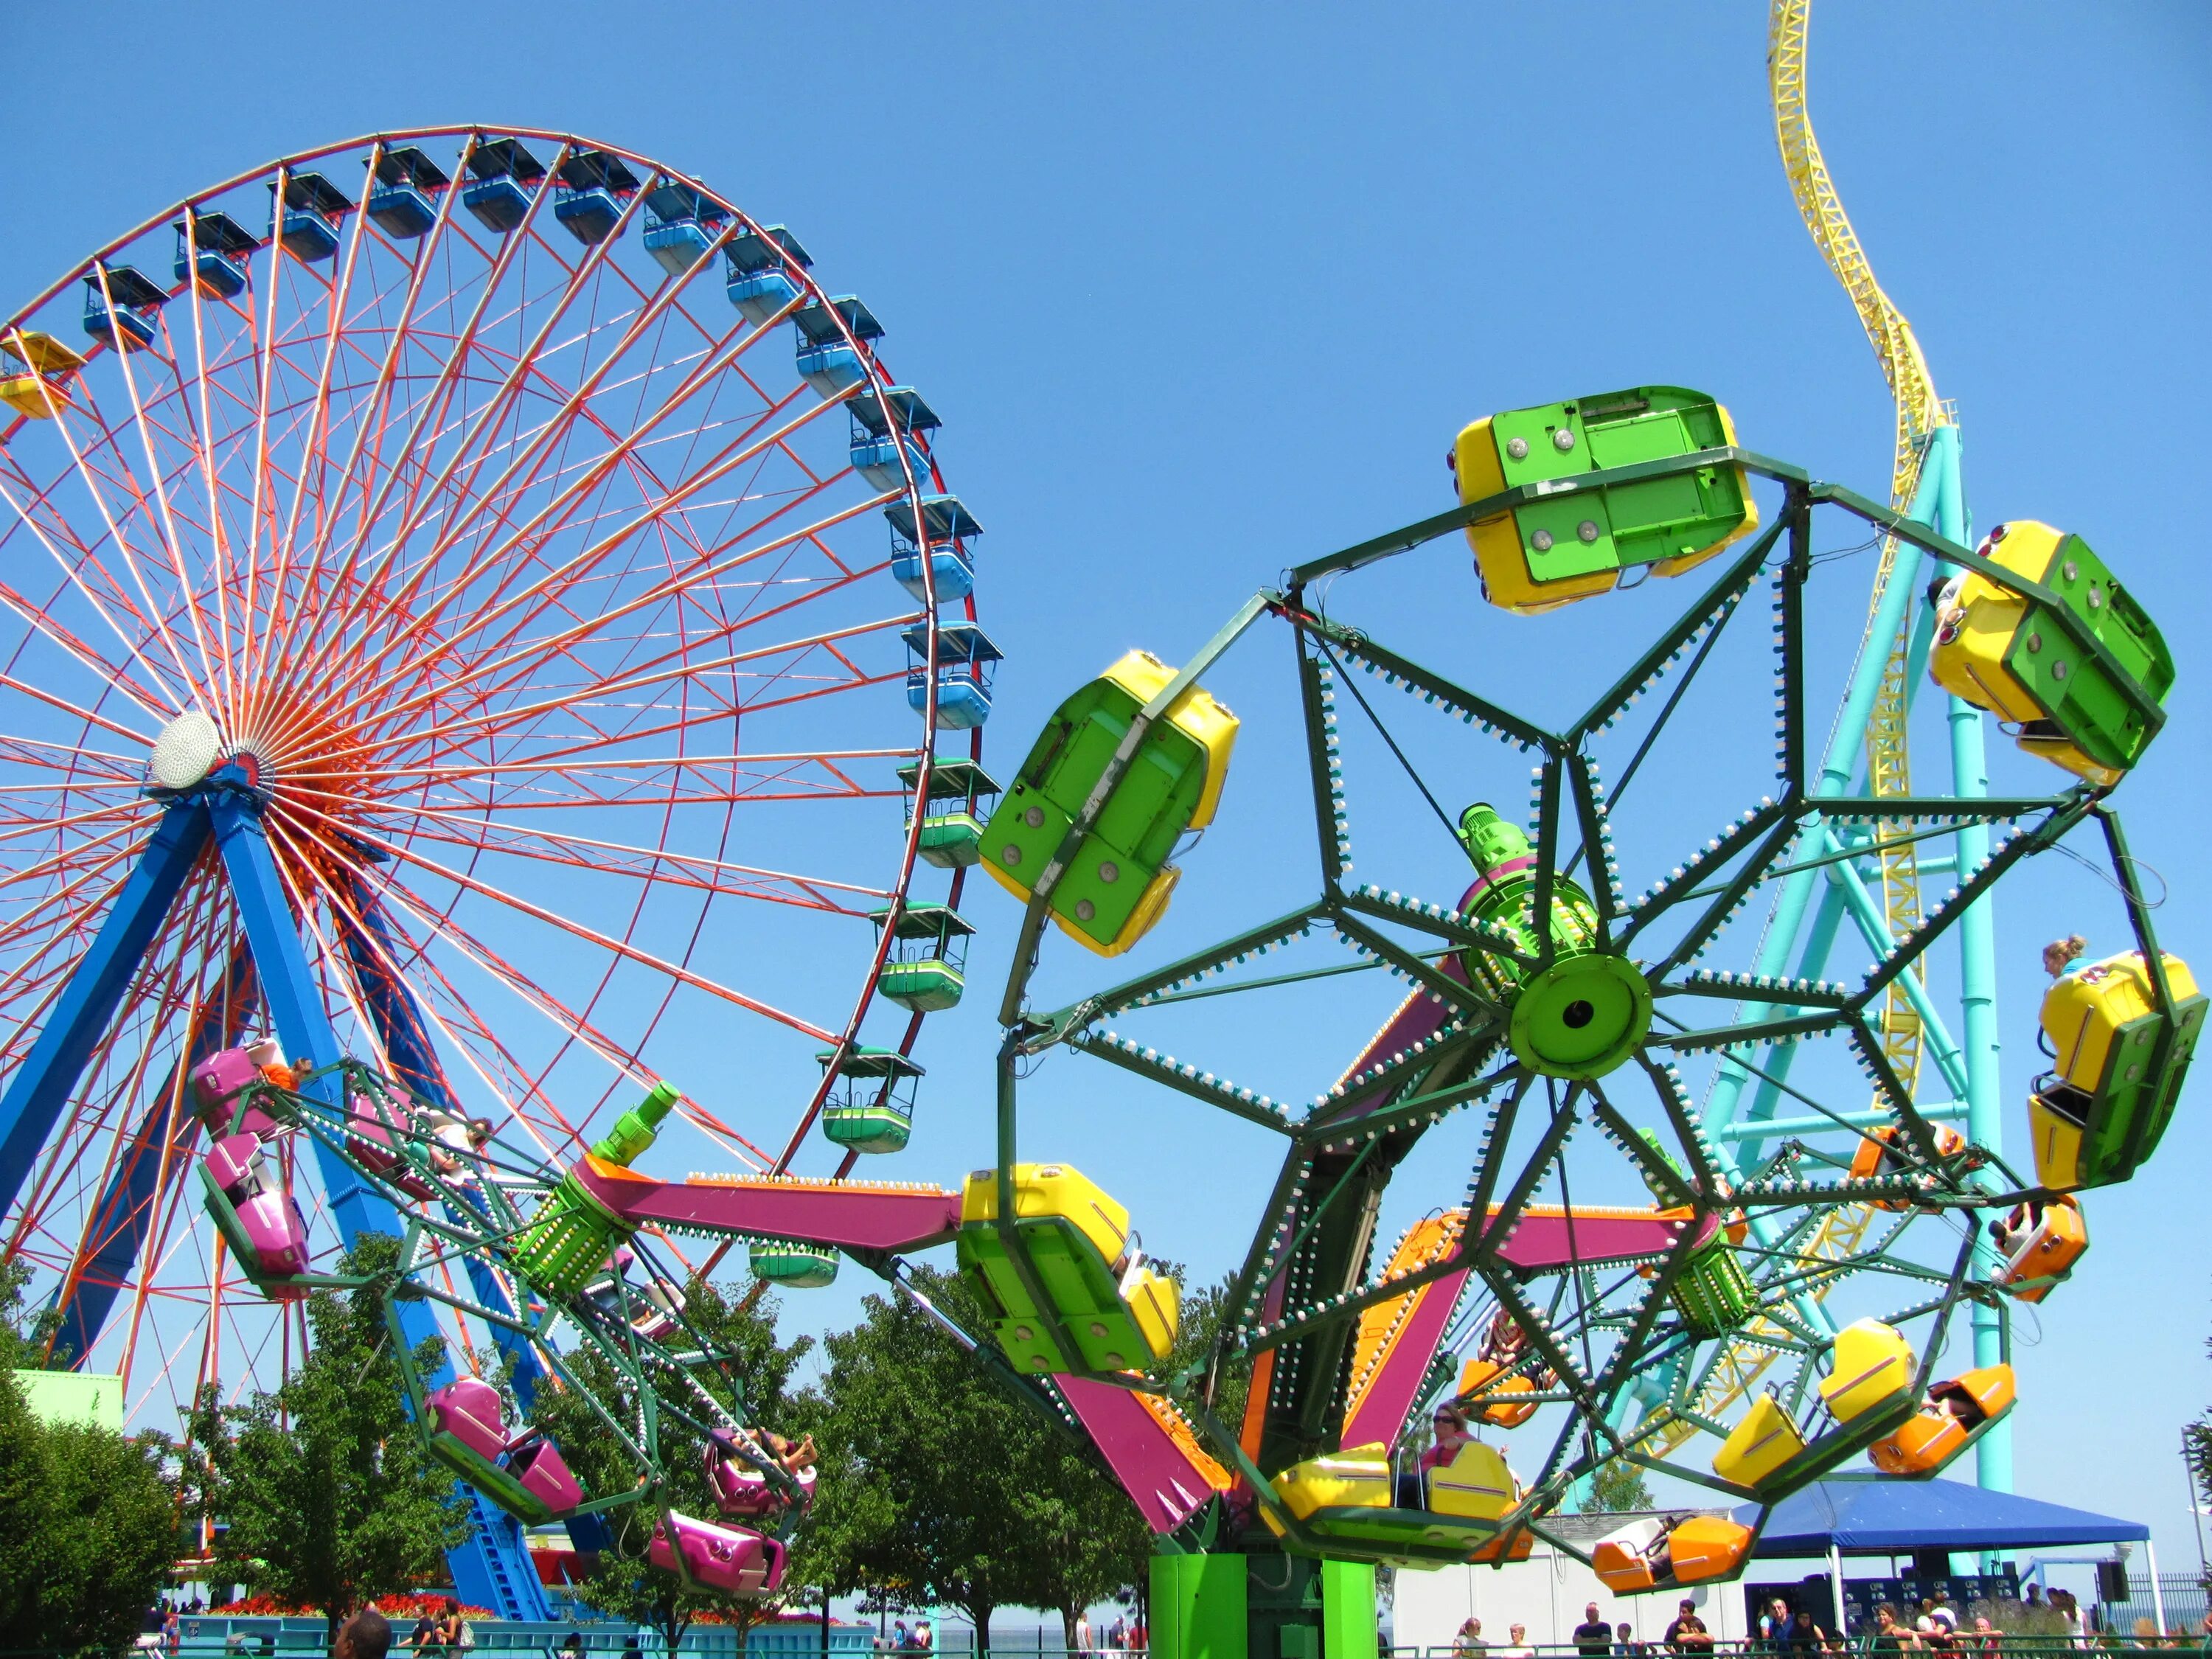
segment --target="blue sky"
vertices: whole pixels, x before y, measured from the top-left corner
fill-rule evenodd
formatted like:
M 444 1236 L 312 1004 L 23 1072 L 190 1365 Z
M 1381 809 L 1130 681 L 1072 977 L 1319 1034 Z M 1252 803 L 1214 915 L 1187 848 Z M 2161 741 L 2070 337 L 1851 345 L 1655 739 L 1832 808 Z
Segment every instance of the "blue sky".
M 90 36 L 82 8 L 19 3 L 0 15 L 0 53 L 15 70 L 0 119 L 11 161 L 0 295 L 27 298 L 127 226 L 214 179 L 337 137 L 456 119 L 562 128 L 638 148 L 801 233 L 832 289 L 862 293 L 886 324 L 888 357 L 942 412 L 947 476 L 983 521 L 983 622 L 1008 653 L 993 732 L 1000 771 L 1066 690 L 1135 643 L 1178 657 L 1279 567 L 1441 508 L 1449 436 L 1479 414 L 1608 386 L 1667 380 L 1713 390 L 1753 446 L 1878 495 L 1887 474 L 1888 399 L 1851 313 L 1799 224 L 1772 149 L 1759 7 L 1478 9 L 535 7 L 521 10 L 116 4 Z M 1977 523 L 2030 515 L 2082 532 L 2154 608 L 2180 664 L 2166 735 L 2119 796 L 2138 852 L 2172 887 L 2159 922 L 2171 945 L 2212 962 L 2203 872 L 2208 598 L 2191 482 L 2212 442 L 2205 296 L 2212 15 L 2199 7 L 1966 6 L 1927 14 L 1831 6 L 1815 15 L 1811 96 L 1821 139 L 1859 231 L 1960 415 Z M 2212 1152 L 2199 1081 L 2156 1162 L 2130 1188 L 2092 1199 L 2094 1247 L 2083 1275 L 2045 1304 L 2017 1417 L 2021 1490 L 2151 1521 L 2172 1568 L 2192 1553 L 2174 1435 L 2212 1396 L 2201 1199 L 2194 1176 Z M 1152 1247 L 1212 1276 L 1243 1248 L 1252 1142 L 1173 1115 L 1060 1057 L 1039 1077 L 1034 1146 L 1079 1163 L 1132 1205 Z M 1518 626 L 1482 609 L 1455 556 L 1389 579 L 1362 619 L 1429 636 L 1466 626 L 1495 683 L 1543 691 L 1588 684 L 1617 644 L 1614 617 Z M 1249 722 L 1218 836 L 1194 854 L 1171 924 L 1187 944 L 1249 917 L 1251 863 L 1273 856 L 1268 822 L 1297 787 L 1258 671 L 1237 665 L 1220 688 Z M 1013 907 L 981 892 L 970 1001 L 932 1025 L 927 1117 L 899 1175 L 945 1180 L 988 1157 L 988 1060 Z M 2039 876 L 2000 909 L 2009 1132 L 2019 1144 L 2040 940 L 2069 929 L 2094 884 Z M 1328 1068 L 1301 1005 L 1224 1035 Z M 849 1317 L 854 1275 L 790 1313 L 795 1329 Z M 1715 817 L 1686 771 L 1662 831 Z M 1060 950 L 1047 977 L 1073 990 L 1111 976 Z M 1861 609 L 1863 573 L 1831 588 L 1845 623 Z

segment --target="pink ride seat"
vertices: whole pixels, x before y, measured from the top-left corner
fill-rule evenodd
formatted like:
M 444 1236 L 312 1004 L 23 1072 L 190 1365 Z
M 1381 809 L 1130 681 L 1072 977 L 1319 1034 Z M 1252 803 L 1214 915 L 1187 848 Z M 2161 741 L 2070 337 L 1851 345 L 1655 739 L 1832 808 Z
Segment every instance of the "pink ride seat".
M 263 1145 L 259 1137 L 250 1132 L 241 1132 L 216 1139 L 204 1157 L 205 1165 L 216 1187 L 234 1202 L 240 1202 L 264 1185 L 265 1165 L 258 1168 Z
M 273 1277 L 290 1277 L 307 1272 L 309 1261 L 306 1223 L 296 1202 L 279 1187 L 271 1186 L 234 1203 L 239 1219 L 253 1246 L 261 1273 Z
M 204 1110 L 213 1111 L 229 1107 L 240 1089 L 258 1079 L 258 1069 L 243 1048 L 230 1048 L 216 1052 L 191 1068 L 190 1079 L 196 1097 Z
M 718 1433 L 708 1443 L 705 1458 L 709 1486 L 719 1509 L 726 1515 L 756 1516 L 775 1513 L 786 1506 L 787 1497 L 763 1472 L 754 1467 Z M 816 1488 L 816 1471 L 811 1467 L 793 1475 L 800 1489 L 800 1507 L 811 1507 Z
M 236 1096 L 247 1085 L 259 1079 L 260 1071 L 245 1048 L 234 1048 L 219 1051 L 196 1065 L 188 1074 L 204 1121 L 214 1130 L 227 1129 Z M 276 1122 L 258 1107 L 248 1107 L 241 1126 L 246 1131 L 266 1136 L 276 1132 Z
M 672 1510 L 657 1524 L 648 1550 L 648 1561 L 689 1582 L 730 1594 L 763 1594 L 777 1589 L 782 1580 L 786 1553 L 781 1541 L 754 1532 L 702 1521 Z
M 478 1378 L 461 1378 L 430 1393 L 426 1403 L 432 1433 L 447 1433 L 487 1460 L 495 1461 L 507 1445 L 501 1401 L 495 1388 Z
M 583 1490 L 553 1441 L 532 1431 L 518 1438 L 508 1449 L 507 1468 L 525 1488 L 556 1516 L 568 1513 L 583 1502 Z

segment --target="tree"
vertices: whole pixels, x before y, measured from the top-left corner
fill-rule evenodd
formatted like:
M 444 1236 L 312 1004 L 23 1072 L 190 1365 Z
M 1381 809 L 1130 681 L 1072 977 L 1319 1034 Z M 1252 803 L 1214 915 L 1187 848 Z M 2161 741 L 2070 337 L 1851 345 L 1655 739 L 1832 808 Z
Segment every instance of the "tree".
M 444 1553 L 467 1537 L 467 1510 L 449 1473 L 432 1459 L 409 1420 L 377 1285 L 318 1292 L 308 1301 L 309 1352 L 281 1387 L 240 1407 L 221 1408 L 211 1388 L 204 1394 L 191 1419 L 191 1441 L 202 1455 L 200 1506 L 209 1516 L 228 1523 L 216 1536 L 216 1556 L 252 1589 L 293 1604 L 321 1608 L 333 1637 L 342 1620 L 375 1598 L 442 1578 Z M 343 1260 L 341 1273 L 371 1279 L 390 1272 L 398 1259 L 396 1239 L 363 1234 Z M 423 1370 L 441 1364 L 441 1343 L 433 1338 L 412 1356 Z
M 1232 1272 L 1214 1284 L 1183 1294 L 1177 1337 L 1166 1367 L 1172 1375 L 1208 1364 L 1238 1277 Z M 1244 1413 L 1252 1368 L 1250 1354 L 1240 1351 L 1226 1358 L 1213 1381 L 1212 1415 L 1233 1434 L 1239 1429 Z M 1182 1275 L 1176 1264 L 1163 1261 L 1154 1264 L 1180 1282 Z
M 1060 1610 L 1071 1648 L 1075 1619 L 1084 1607 L 1143 1577 L 1151 1540 L 1133 1507 L 1072 1438 L 989 1373 L 909 1297 L 870 1296 L 860 1326 L 826 1340 L 831 1364 L 822 1384 L 821 1436 L 837 1479 L 823 1482 L 823 1540 L 849 1571 L 849 1588 L 865 1588 L 889 1606 L 960 1607 L 975 1628 L 979 1651 L 988 1651 L 989 1618 L 998 1607 L 1017 1606 Z M 967 1330 L 985 1323 L 963 1282 L 927 1267 L 915 1273 L 915 1287 Z
M 19 1263 L 0 1269 L 0 1650 L 118 1648 L 127 1645 L 165 1579 L 177 1542 L 174 1491 L 165 1475 L 160 1437 L 131 1438 L 93 1424 L 43 1424 L 33 1413 L 12 1373 L 44 1347 L 39 1334 L 21 1328 L 21 1289 L 27 1273 Z
M 663 1413 L 657 1434 L 665 1480 L 653 1497 L 607 1513 L 612 1540 L 578 1590 L 580 1599 L 605 1613 L 653 1628 L 673 1654 L 693 1620 L 709 1611 L 747 1630 L 781 1610 L 783 1596 L 741 1598 L 693 1589 L 646 1559 L 653 1528 L 667 1509 L 709 1518 L 717 1513 L 705 1479 L 703 1437 L 687 1425 Z M 684 1370 L 740 1421 L 792 1433 L 793 1411 L 786 1395 L 793 1370 L 812 1345 L 810 1337 L 784 1346 L 775 1340 L 774 1299 L 759 1294 L 732 1298 L 720 1287 L 695 1278 L 685 1287 L 685 1313 L 707 1358 Z M 597 1349 L 583 1346 L 569 1356 L 580 1388 L 543 1387 L 531 1414 L 532 1422 L 551 1437 L 590 1496 L 607 1496 L 632 1486 L 639 1477 L 623 1446 L 607 1432 L 591 1402 L 629 1402 L 635 1387 Z M 807 1583 L 807 1534 L 799 1534 L 786 1583 Z
M 1642 1468 L 1624 1459 L 1615 1459 L 1599 1467 L 1592 1476 L 1587 1512 L 1603 1513 L 1649 1510 L 1655 1506 Z

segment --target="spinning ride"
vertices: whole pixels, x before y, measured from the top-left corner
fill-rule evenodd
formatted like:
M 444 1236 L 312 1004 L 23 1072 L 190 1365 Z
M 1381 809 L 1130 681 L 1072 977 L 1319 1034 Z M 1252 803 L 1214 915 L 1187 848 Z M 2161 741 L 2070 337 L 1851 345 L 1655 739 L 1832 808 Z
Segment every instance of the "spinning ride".
M 808 1158 L 837 1172 L 908 1134 L 923 1015 L 957 1000 L 959 982 L 899 967 L 917 916 L 953 940 L 969 851 L 956 820 L 988 794 L 979 752 L 995 648 L 975 622 L 975 522 L 936 465 L 937 414 L 887 371 L 870 307 L 823 289 L 798 238 L 648 157 L 558 133 L 446 128 L 353 142 L 285 159 L 196 195 L 115 240 L 0 325 L 0 696 L 8 709 L 0 906 L 0 1249 L 60 1316 L 52 1363 L 122 1373 L 131 1417 L 164 1423 L 199 1391 L 274 1386 L 307 1332 L 280 1279 L 325 1273 L 361 1231 L 392 1231 L 421 1200 L 289 1131 L 209 1168 L 209 1205 L 286 1236 L 263 1261 L 208 1218 L 194 1166 L 234 1123 L 187 1081 L 210 1058 L 260 1041 L 249 1071 L 337 1110 L 349 1056 L 389 1082 L 398 1139 L 559 1167 L 601 1140 L 638 1091 L 683 1075 L 671 1130 L 702 1161 L 769 1174 Z M 472 1310 L 442 1321 L 463 1371 L 485 1374 L 508 1351 L 526 1403 L 547 1351 L 479 1315 L 529 1300 L 482 1255 L 453 1251 L 421 1276 Z M 479 1504 L 480 1538 L 454 1562 L 462 1594 L 505 1613 L 543 1610 L 512 1525 Z M 865 1137 L 806 1152 L 817 1116 L 889 1073 L 902 1085 Z
M 1079 1416 L 1166 1542 L 1154 1576 L 1154 1638 L 1176 1654 L 1286 1620 L 1357 1649 L 1338 1626 L 1370 1606 L 1359 1566 L 1510 1559 L 1541 1534 L 1625 1594 L 1735 1575 L 1769 1504 L 1846 1463 L 1926 1478 L 1991 1434 L 2014 1405 L 2010 1310 L 2047 1296 L 2087 1248 L 2077 1189 L 2126 1178 L 2157 1146 L 2207 1010 L 2184 963 L 2160 951 L 2111 794 L 2158 732 L 2172 665 L 2148 615 L 2080 539 L 2027 521 L 1997 526 L 1978 547 L 1739 445 L 1724 409 L 1680 387 L 1640 387 L 1498 415 L 1469 426 L 1453 451 L 1461 507 L 1295 569 L 1249 602 L 1186 667 L 1113 701 L 1126 666 L 1071 698 L 1023 764 L 982 837 L 986 867 L 1029 901 L 1002 1012 L 999 1167 L 969 1177 L 959 1245 L 1000 1321 L 999 1345 Z M 1030 994 L 1046 919 L 1102 955 L 1127 951 L 1163 904 L 1112 930 L 1088 925 L 1107 871 L 1156 894 L 1174 878 L 1161 855 L 1218 797 L 1233 720 L 1198 686 L 1249 634 L 1289 630 L 1308 762 L 1318 892 L 1308 902 L 1047 1012 Z M 1020 1080 L 1062 1046 L 1246 1121 L 1285 1146 L 1279 1173 L 1204 1350 L 1172 1365 L 1176 1299 L 1135 1253 L 1127 1215 L 1068 1167 L 1023 1161 L 1043 1138 Z M 2072 840 L 2110 870 L 2116 954 L 2085 968 L 2058 944 L 2039 1023 L 2053 1065 L 2027 1100 L 2034 1158 L 2009 1163 L 1978 1125 L 1942 1004 L 1957 933 L 2008 872 Z M 1695 596 L 1645 634 L 1621 676 L 1565 720 L 1542 721 L 1508 701 L 1539 689 L 1525 661 L 1497 696 L 1477 677 L 1508 648 L 1477 614 L 1441 636 L 1474 671 L 1420 661 L 1358 606 L 1366 583 L 1464 526 L 1492 604 L 1517 612 L 1634 602 L 1598 596 L 1657 574 Z M 1902 629 L 1911 669 L 2019 726 L 2021 787 L 1877 793 L 1854 782 L 1867 713 Z M 1250 1086 L 1224 1052 L 1240 1028 L 1293 1047 L 1304 985 L 1378 969 L 1411 988 L 1331 1087 L 1295 1106 Z M 1353 780 L 1403 772 L 1462 859 L 1449 886 L 1393 823 L 1379 824 L 1395 885 L 1352 878 Z M 1676 1512 L 1601 1538 L 1556 1528 L 1609 1465 L 1650 1472 Z M 1887 848 L 1903 842 L 1958 884 L 1909 927 L 1891 931 L 1866 888 Z M 1847 554 L 1897 543 L 1871 642 L 1852 656 L 1834 636 Z M 1813 884 L 1838 896 L 1808 955 L 1841 956 L 1838 919 L 1856 921 L 1869 959 L 1832 979 L 1788 969 Z M 1934 1064 L 1927 1084 L 1899 1069 L 1882 1022 L 1893 992 L 1908 998 Z M 1674 862 L 1640 844 L 1734 805 Z M 1420 1182 L 1412 1223 L 1386 1248 L 1385 1204 Z M 1182 1005 L 1239 994 L 1259 1006 L 1172 1023 Z M 1528 767 L 1526 822 L 1499 810 L 1513 762 Z M 1955 1316 L 1978 1316 L 1971 1364 L 1946 1357 Z M 1437 1184 L 1437 1140 L 1471 1154 L 1464 1177 Z M 1738 913 L 1771 896 L 1781 919 L 1748 937 Z M 1736 1114 L 1729 1080 L 1789 1101 Z M 1551 679 L 1581 685 L 1586 653 L 1560 651 Z M 1771 734 L 1771 768 L 1743 764 L 1738 749 Z M 1440 801 L 1450 787 L 1481 793 L 1455 816 Z M 1841 705 L 1825 745 L 1813 711 Z

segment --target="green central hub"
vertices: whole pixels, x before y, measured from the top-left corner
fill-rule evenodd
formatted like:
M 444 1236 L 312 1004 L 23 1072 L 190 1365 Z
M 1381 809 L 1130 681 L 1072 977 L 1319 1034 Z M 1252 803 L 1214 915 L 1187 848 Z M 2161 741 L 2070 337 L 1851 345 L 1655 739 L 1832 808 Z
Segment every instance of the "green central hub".
M 1512 1006 L 1509 1028 L 1510 1046 L 1522 1062 L 1540 1074 L 1589 1080 L 1607 1074 L 1630 1057 L 1646 1036 L 1653 1007 L 1648 983 L 1634 964 L 1616 954 L 1594 951 L 1560 958 L 1525 981 Z

